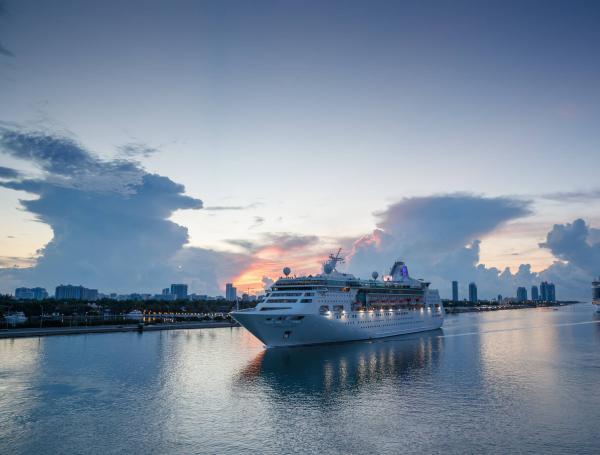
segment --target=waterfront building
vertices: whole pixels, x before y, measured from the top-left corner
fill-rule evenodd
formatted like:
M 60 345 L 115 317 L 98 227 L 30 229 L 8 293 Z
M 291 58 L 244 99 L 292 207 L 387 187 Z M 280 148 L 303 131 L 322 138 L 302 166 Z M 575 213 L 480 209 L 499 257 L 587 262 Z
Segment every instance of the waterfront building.
M 518 287 L 517 290 L 517 301 L 520 302 L 526 302 L 527 300 L 527 289 L 524 287 Z
M 546 302 L 556 302 L 555 286 L 554 283 L 545 281 L 540 284 L 540 300 Z
M 469 293 L 469 301 L 472 303 L 477 303 L 478 299 L 477 292 L 477 287 L 475 283 L 471 282 L 469 285 L 468 289 Z
M 452 301 L 454 302 L 458 302 L 458 282 L 456 281 L 452 281 Z
M 65 285 L 61 285 L 57 286 L 55 290 L 55 298 L 65 300 L 88 300 L 90 301 L 98 299 L 98 290 L 86 288 L 82 286 Z
M 540 283 L 540 300 L 545 302 L 548 301 L 548 283 L 544 281 Z
M 15 290 L 15 298 L 18 300 L 42 300 L 48 298 L 48 294 L 45 288 L 38 287 L 30 288 L 20 287 Z
M 556 302 L 555 286 L 554 283 L 548 283 L 548 301 L 551 302 Z
M 538 287 L 535 285 L 534 284 L 531 288 L 531 300 L 534 301 L 538 301 L 539 299 L 539 294 Z
M 237 298 L 237 288 L 232 285 L 234 284 L 230 283 L 226 283 L 226 292 L 225 299 L 228 301 L 235 301 Z
M 170 295 L 170 288 L 163 288 L 162 293 L 162 295 Z
M 177 299 L 187 299 L 188 293 L 188 288 L 187 284 L 171 284 L 170 290 L 170 294 L 171 294 L 175 295 Z
M 503 298 L 501 294 L 498 294 L 497 299 L 497 301 L 499 304 L 502 303 Z
M 29 288 L 22 287 L 20 288 L 15 289 L 15 298 L 18 300 L 29 300 L 33 299 L 33 290 Z

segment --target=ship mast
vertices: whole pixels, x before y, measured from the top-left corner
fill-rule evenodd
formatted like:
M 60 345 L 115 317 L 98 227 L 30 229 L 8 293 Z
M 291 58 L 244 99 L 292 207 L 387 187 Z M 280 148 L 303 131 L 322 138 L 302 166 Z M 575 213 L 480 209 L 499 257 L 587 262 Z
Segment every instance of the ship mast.
M 345 260 L 341 255 L 342 248 L 339 248 L 335 256 L 332 254 L 329 255 L 329 257 L 328 261 L 323 264 L 323 268 L 325 273 L 328 274 L 335 270 L 338 263 L 344 263 Z

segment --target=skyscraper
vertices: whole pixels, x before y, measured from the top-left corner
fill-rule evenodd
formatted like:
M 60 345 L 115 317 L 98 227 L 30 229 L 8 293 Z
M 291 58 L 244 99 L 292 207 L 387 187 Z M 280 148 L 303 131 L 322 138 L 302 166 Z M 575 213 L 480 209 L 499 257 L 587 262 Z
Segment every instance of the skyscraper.
M 236 287 L 234 287 L 232 283 L 227 283 L 226 286 L 226 300 L 229 301 L 235 301 L 237 298 L 237 291 Z
M 539 296 L 538 287 L 535 285 L 534 284 L 531 288 L 531 300 L 533 301 L 537 301 L 539 300 Z
M 549 301 L 548 296 L 548 283 L 544 281 L 545 282 L 541 282 L 540 287 L 540 300 L 544 302 L 545 302 Z
M 187 284 L 171 284 L 170 291 L 171 294 L 176 295 L 177 300 L 178 299 L 187 299 L 188 293 L 188 288 Z
M 475 283 L 471 282 L 468 287 L 469 293 L 469 301 L 472 303 L 477 303 L 478 299 L 477 292 L 477 287 Z
M 517 301 L 519 302 L 523 302 L 527 301 L 527 289 L 524 287 L 518 287 L 517 290 Z
M 548 297 L 548 301 L 551 302 L 556 302 L 555 286 L 554 283 L 548 283 L 547 289 Z
M 453 302 L 457 302 L 458 300 L 458 282 L 456 281 L 452 281 L 452 300 Z

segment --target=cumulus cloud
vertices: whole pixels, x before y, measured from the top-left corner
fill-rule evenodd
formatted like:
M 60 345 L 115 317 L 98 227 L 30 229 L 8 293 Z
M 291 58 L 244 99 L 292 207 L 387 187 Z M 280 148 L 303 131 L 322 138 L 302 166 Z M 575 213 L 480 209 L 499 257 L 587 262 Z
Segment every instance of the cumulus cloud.
M 53 238 L 41 251 L 35 266 L 25 269 L 4 269 L 0 275 L 3 282 L 19 281 L 29 285 L 43 285 L 50 288 L 60 283 L 81 284 L 107 291 L 125 292 L 158 290 L 171 282 L 186 280 L 198 284 L 193 290 L 212 293 L 218 292 L 218 271 L 224 277 L 238 273 L 242 260 L 224 261 L 232 257 L 222 255 L 218 252 L 187 247 L 189 231 L 169 219 L 176 210 L 202 209 L 202 201 L 186 195 L 184 187 L 166 177 L 146 172 L 137 162 L 120 159 L 102 160 L 72 139 L 35 132 L 0 128 L 0 150 L 16 158 L 26 160 L 36 165 L 44 172 L 39 178 L 20 178 L 16 176 L 7 181 L 0 181 L 0 186 L 37 195 L 38 199 L 21 201 L 23 207 L 53 229 Z M 225 270 L 225 263 L 231 264 L 231 270 Z
M 265 289 L 267 289 L 271 287 L 274 283 L 274 280 L 267 276 L 263 276 L 261 280 L 262 283 Z
M 554 281 L 557 286 L 557 296 L 564 298 L 588 298 L 590 280 L 600 269 L 600 230 L 588 227 L 582 219 L 563 225 L 555 225 L 540 247 L 549 249 L 558 260 L 541 273 L 532 272 L 530 264 L 521 264 L 514 274 L 507 268 L 502 270 L 480 264 L 480 239 L 487 236 L 504 224 L 531 214 L 530 202 L 507 197 L 489 198 L 465 194 L 447 195 L 405 199 L 376 214 L 378 220 L 376 229 L 372 233 L 357 240 L 353 245 L 348 269 L 365 277 L 372 270 L 387 272 L 394 260 L 401 259 L 407 262 L 413 276 L 426 278 L 445 295 L 449 296 L 451 280 L 459 280 L 462 297 L 466 296 L 468 282 L 477 282 L 480 296 L 490 298 L 500 294 L 513 297 L 518 286 L 529 287 L 543 280 Z
M 540 247 L 549 249 L 555 257 L 572 265 L 579 268 L 590 276 L 597 276 L 600 272 L 600 229 L 595 229 L 588 226 L 583 219 L 576 219 L 573 223 L 559 224 L 554 225 L 551 231 L 547 234 L 546 241 L 540 244 Z
M 452 194 L 437 196 L 406 198 L 375 214 L 377 218 L 377 227 L 372 233 L 358 240 L 353 247 L 351 265 L 359 269 L 362 262 L 377 266 L 380 270 L 388 266 L 399 257 L 415 263 L 424 262 L 428 265 L 437 263 L 443 259 L 450 260 L 472 261 L 478 249 L 468 245 L 510 220 L 526 216 L 530 213 L 530 202 L 505 197 L 489 198 L 466 194 Z

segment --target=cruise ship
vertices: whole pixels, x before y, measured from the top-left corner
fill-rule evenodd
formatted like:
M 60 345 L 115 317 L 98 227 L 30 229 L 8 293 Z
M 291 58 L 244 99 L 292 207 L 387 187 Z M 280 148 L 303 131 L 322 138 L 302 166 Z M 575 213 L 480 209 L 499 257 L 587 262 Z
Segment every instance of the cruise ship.
M 283 269 L 284 276 L 277 280 L 267 292 L 265 297 L 256 307 L 232 312 L 231 316 L 264 344 L 268 348 L 374 339 L 437 329 L 443 325 L 444 309 L 438 291 L 429 288 L 430 282 L 410 278 L 407 266 L 401 261 L 394 262 L 389 275 L 380 280 L 377 272 L 373 272 L 372 279 L 365 280 L 336 270 L 336 266 L 343 261 L 339 250 L 336 255 L 330 255 L 320 274 L 296 277 L 290 277 L 291 271 L 288 267 Z
M 598 277 L 598 279 L 593 281 L 592 284 L 592 298 L 593 298 L 592 302 L 597 313 L 600 313 L 600 277 Z

